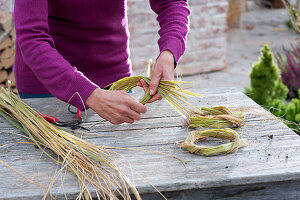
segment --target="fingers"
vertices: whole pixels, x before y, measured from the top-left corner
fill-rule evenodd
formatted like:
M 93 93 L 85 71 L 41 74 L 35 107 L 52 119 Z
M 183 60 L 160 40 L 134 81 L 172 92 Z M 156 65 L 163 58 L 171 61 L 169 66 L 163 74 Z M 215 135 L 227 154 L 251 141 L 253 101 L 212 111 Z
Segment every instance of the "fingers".
M 137 86 L 142 87 L 145 93 L 147 92 L 148 86 L 148 84 L 144 81 L 146 80 L 141 79 L 139 83 L 137 83 Z
M 140 114 L 146 112 L 147 110 L 145 106 L 137 101 L 124 91 L 107 91 L 99 89 L 96 89 L 89 97 L 87 101 L 87 105 L 97 113 L 101 117 L 107 120 L 113 124 L 129 123 L 133 123 L 135 120 L 139 120 L 141 118 Z
M 141 116 L 141 113 L 145 113 L 147 111 L 146 106 L 138 102 L 134 99 L 128 95 L 127 97 L 127 95 L 122 98 L 124 98 L 123 105 L 119 105 L 116 109 L 115 107 L 115 116 L 112 118 L 115 119 L 117 124 L 125 123 L 129 123 L 131 124 L 135 122 L 133 121 L 140 120 Z
M 174 78 L 172 78 L 174 75 L 174 57 L 171 51 L 165 50 L 167 51 L 163 51 L 158 58 L 155 64 L 154 70 L 153 70 L 151 79 L 150 84 L 150 95 L 156 95 L 154 94 L 158 91 L 157 90 L 160 80 L 169 80 Z
M 152 76 L 150 83 L 150 95 L 154 95 L 157 91 L 157 90 L 159 84 L 160 79 L 161 81 L 162 75 L 162 74 L 160 70 L 154 70 Z
M 107 119 L 110 123 L 115 124 L 130 123 L 130 124 L 134 123 L 135 120 L 127 116 L 119 115 L 121 114 L 115 114 L 117 115 L 107 117 Z
M 129 117 L 123 116 L 119 116 L 121 117 L 115 118 L 110 122 L 113 124 L 118 124 L 127 123 L 131 124 L 134 123 L 135 120 Z
M 132 110 L 127 106 L 125 104 L 123 105 L 117 109 L 111 109 L 109 108 L 105 110 L 104 109 L 105 113 L 103 116 L 104 117 L 110 122 L 113 124 L 117 124 L 128 123 L 132 124 L 136 120 L 140 120 L 141 117 L 140 114 Z
M 158 100 L 161 100 L 162 98 L 160 94 L 158 93 L 155 94 L 155 95 L 151 97 L 151 99 L 146 103 L 152 103 Z
M 130 102 L 129 106 L 131 109 L 132 110 L 140 114 L 141 113 L 146 113 L 147 111 L 147 109 L 145 105 L 141 104 L 141 103 L 134 100 L 131 102 Z

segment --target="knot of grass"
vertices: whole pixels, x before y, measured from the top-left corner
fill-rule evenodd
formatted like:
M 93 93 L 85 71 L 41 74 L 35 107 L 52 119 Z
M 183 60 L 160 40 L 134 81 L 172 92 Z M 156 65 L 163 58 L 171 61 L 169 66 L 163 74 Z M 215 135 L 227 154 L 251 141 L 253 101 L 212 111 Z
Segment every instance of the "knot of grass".
M 187 126 L 194 128 L 202 127 L 207 128 L 223 128 L 230 127 L 234 125 L 238 127 L 243 126 L 244 124 L 244 115 L 239 112 L 234 112 L 234 113 L 228 108 L 224 106 L 215 106 L 210 108 L 202 107 L 200 111 L 201 112 L 193 111 L 191 112 L 188 117 L 186 121 Z
M 180 87 L 179 84 L 184 83 L 188 83 L 188 82 L 172 80 L 160 80 L 157 91 L 169 104 L 172 108 L 173 108 L 185 119 L 186 119 L 190 110 L 184 107 L 183 104 L 189 106 L 194 112 L 199 111 L 198 109 L 193 106 L 187 101 L 189 99 L 185 96 L 199 97 L 203 97 L 202 96 L 196 93 L 189 91 L 186 90 Z M 131 89 L 137 86 L 137 82 L 138 84 L 142 78 L 148 85 L 150 85 L 150 81 L 152 80 L 148 77 L 140 76 L 133 76 L 131 77 L 126 77 L 115 82 L 111 85 L 110 90 L 123 90 L 127 92 Z M 145 95 L 140 101 L 143 104 L 147 103 L 147 101 L 152 97 L 149 93 L 149 86 Z
M 142 76 L 134 76 L 130 77 L 126 77 L 115 82 L 111 85 L 110 90 L 122 90 L 127 92 L 131 90 L 132 88 L 136 87 L 138 83 L 139 83 L 141 79 L 145 80 L 145 81 L 149 86 L 150 82 L 150 78 L 149 78 Z M 148 89 L 144 96 L 140 101 L 140 103 L 144 104 L 148 103 L 147 102 L 151 97 L 149 90 L 149 87 Z
M 245 141 L 241 139 L 240 138 L 238 133 L 231 129 L 227 128 L 225 129 L 216 129 L 202 130 L 198 130 L 190 132 L 188 138 L 184 141 L 177 143 L 178 147 L 183 147 L 191 153 L 196 154 L 201 154 L 207 156 L 219 154 L 223 153 L 224 154 L 228 154 L 234 152 L 240 148 L 246 145 Z M 220 145 L 214 147 L 210 146 L 204 146 L 198 145 L 195 143 L 208 138 L 215 138 L 225 140 L 230 140 L 231 142 Z

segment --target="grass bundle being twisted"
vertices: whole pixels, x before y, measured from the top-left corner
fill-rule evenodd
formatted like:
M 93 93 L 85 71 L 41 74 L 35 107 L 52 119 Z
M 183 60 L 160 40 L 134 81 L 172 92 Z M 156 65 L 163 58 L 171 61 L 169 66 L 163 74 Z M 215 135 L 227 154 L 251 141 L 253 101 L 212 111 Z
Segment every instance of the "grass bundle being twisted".
M 201 95 L 181 88 L 179 84 L 188 82 L 171 80 L 160 80 L 157 91 L 169 104 L 173 108 L 184 118 L 188 126 L 194 128 L 200 127 L 215 128 L 220 128 L 231 127 L 232 125 L 241 126 L 244 124 L 244 115 L 238 112 L 233 113 L 226 106 L 216 106 L 209 108 L 204 108 L 198 109 L 189 103 L 187 96 L 198 97 L 202 97 Z M 194 131 L 190 133 L 188 138 L 184 142 L 180 142 L 179 146 L 187 149 L 192 153 L 197 153 L 205 155 L 211 155 L 221 153 L 231 153 L 235 151 L 240 147 L 244 146 L 245 142 L 239 139 L 239 134 L 230 129 L 211 129 L 213 130 L 198 131 Z M 138 85 L 142 78 L 149 86 L 151 81 L 151 61 L 149 61 L 148 68 L 148 77 L 140 76 L 126 77 L 117 81 L 111 85 L 110 90 L 123 90 L 127 92 Z M 215 138 L 232 140 L 232 142 L 214 147 L 197 146 L 195 142 L 209 137 L 213 137 Z M 151 97 L 149 93 L 149 87 L 144 97 L 139 101 L 144 105 Z
M 176 110 L 184 119 L 187 119 L 188 114 L 190 110 L 184 106 L 188 106 L 195 111 L 200 111 L 193 106 L 188 102 L 188 98 L 186 96 L 198 97 L 202 98 L 202 95 L 186 90 L 180 87 L 179 84 L 188 83 L 188 82 L 172 80 L 160 80 L 157 91 L 167 102 L 170 106 Z M 111 84 L 110 90 L 123 90 L 127 92 L 131 89 L 137 86 L 142 78 L 149 86 L 151 80 L 152 74 L 152 59 L 149 59 L 148 66 L 148 77 L 142 76 L 138 76 L 126 77 L 115 82 Z M 144 97 L 140 101 L 140 103 L 145 104 L 151 99 L 150 89 L 149 87 Z
M 183 81 L 169 80 L 160 80 L 157 91 L 169 104 L 171 106 L 185 119 L 187 118 L 188 114 L 191 110 L 187 108 L 184 106 L 189 106 L 192 110 L 197 111 L 199 110 L 193 106 L 188 102 L 188 98 L 186 96 L 198 97 L 202 97 L 202 96 L 196 93 L 183 89 L 179 86 L 179 84 L 186 83 L 188 83 Z M 110 90 L 123 90 L 127 92 L 131 89 L 137 86 L 137 82 L 138 84 L 142 78 L 148 85 L 150 85 L 151 78 L 142 76 L 133 76 L 131 77 L 126 77 L 115 82 L 111 85 Z M 145 95 L 140 101 L 143 104 L 147 103 L 147 102 L 151 97 L 149 93 L 149 86 L 148 89 Z
M 222 154 L 227 154 L 235 152 L 237 149 L 242 147 L 246 145 L 245 141 L 241 139 L 240 138 L 238 133 L 231 129 L 227 128 L 225 129 L 215 129 L 201 130 L 197 130 L 190 132 L 188 138 L 184 141 L 178 143 L 178 147 L 183 147 L 191 153 L 196 154 L 201 154 L 207 156 L 219 154 L 224 153 Z M 230 140 L 231 142 L 219 145 L 214 147 L 210 146 L 204 146 L 198 145 L 195 143 L 208 138 L 215 138 L 225 140 Z
M 9 90 L 2 88 L 0 94 L 0 115 L 1 115 L 20 130 L 27 134 L 30 139 L 47 156 L 55 162 L 73 173 L 77 176 L 81 190 L 81 191 L 77 199 L 92 199 L 91 193 L 89 191 L 90 186 L 94 188 L 99 199 L 107 199 L 112 200 L 120 198 L 124 199 L 131 199 L 130 194 L 130 189 L 137 199 L 141 199 L 136 189 L 129 179 L 122 170 L 118 164 L 117 160 L 123 158 L 118 154 L 110 150 L 89 143 L 53 125 L 45 120 L 34 110 L 26 104 Z M 60 159 L 55 158 L 45 151 L 44 148 L 45 147 L 53 151 Z
M 242 113 L 238 112 L 231 112 L 231 110 L 224 106 L 215 106 L 210 108 L 202 107 L 200 111 L 201 112 L 194 112 L 193 110 L 186 121 L 187 126 L 194 128 L 202 127 L 207 128 L 223 128 L 230 127 L 234 125 L 238 127 L 243 126 L 244 124 L 244 116 Z

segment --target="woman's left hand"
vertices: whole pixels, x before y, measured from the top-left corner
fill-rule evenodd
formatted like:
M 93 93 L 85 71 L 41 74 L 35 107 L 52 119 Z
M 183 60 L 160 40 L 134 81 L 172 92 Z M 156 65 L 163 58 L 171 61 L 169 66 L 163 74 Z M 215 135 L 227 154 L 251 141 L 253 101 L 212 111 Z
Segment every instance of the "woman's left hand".
M 169 51 L 167 50 L 162 52 L 156 61 L 152 74 L 150 85 L 150 91 L 151 99 L 146 103 L 151 103 L 162 99 L 161 95 L 157 92 L 158 85 L 160 80 L 172 80 L 174 79 L 174 75 L 175 63 L 173 54 Z M 148 87 L 147 83 L 142 79 L 141 80 L 137 85 L 143 88 L 145 92 L 147 91 Z

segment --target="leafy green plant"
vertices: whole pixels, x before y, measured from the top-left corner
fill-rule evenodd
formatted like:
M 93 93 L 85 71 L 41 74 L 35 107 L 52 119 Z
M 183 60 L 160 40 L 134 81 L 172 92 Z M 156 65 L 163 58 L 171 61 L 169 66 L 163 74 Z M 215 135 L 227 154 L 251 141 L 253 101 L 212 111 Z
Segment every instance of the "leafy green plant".
M 298 133 L 300 133 L 300 99 L 298 98 L 293 98 L 290 102 L 286 103 L 284 101 L 276 100 L 272 101 L 272 102 L 270 105 L 270 110 L 274 115 L 279 117 L 283 119 L 287 126 L 288 126 Z
M 253 65 L 252 70 L 250 75 L 251 83 L 251 88 L 246 88 L 246 95 L 247 95 L 259 104 L 266 108 L 276 116 L 282 118 L 287 125 L 291 128 L 293 128 L 296 132 L 300 133 L 300 101 L 299 97 L 300 95 L 300 91 L 297 92 L 299 98 L 293 98 L 286 104 L 288 89 L 283 83 L 280 76 L 280 71 L 279 67 L 275 64 L 273 55 L 268 46 L 269 45 L 265 45 L 263 49 L 261 50 L 262 54 L 258 62 Z M 293 73 L 283 76 L 292 76 Z M 283 72 L 284 75 L 287 72 Z

